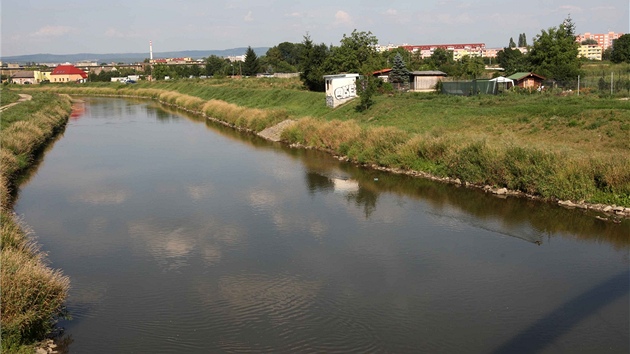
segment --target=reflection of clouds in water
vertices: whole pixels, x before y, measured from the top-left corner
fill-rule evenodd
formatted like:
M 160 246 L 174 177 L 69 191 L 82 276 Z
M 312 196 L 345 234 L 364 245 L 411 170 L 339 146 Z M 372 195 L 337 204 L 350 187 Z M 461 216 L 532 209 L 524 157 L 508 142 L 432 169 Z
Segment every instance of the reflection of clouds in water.
M 77 195 L 71 197 L 70 200 L 72 202 L 78 201 L 94 205 L 116 205 L 124 203 L 127 199 L 129 194 L 127 191 L 119 189 L 108 189 L 106 190 L 94 190 L 86 191 Z
M 222 248 L 238 245 L 244 242 L 244 233 L 238 226 L 230 225 L 225 225 L 215 220 L 197 220 L 179 223 L 186 225 L 178 227 L 170 222 L 153 222 L 149 220 L 131 222 L 128 226 L 128 231 L 131 237 L 141 241 L 148 249 L 149 253 L 155 257 L 161 264 L 169 269 L 175 269 L 189 265 L 189 260 L 196 252 L 209 265 L 217 264 L 222 259 Z
M 129 234 L 133 237 L 145 241 L 150 253 L 160 259 L 179 258 L 188 256 L 193 249 L 196 242 L 184 228 L 170 229 L 164 229 L 156 225 L 146 222 L 132 222 L 129 226 Z
M 234 317 L 235 322 L 244 324 L 253 319 L 267 316 L 276 324 L 298 321 L 300 316 L 304 316 L 310 312 L 305 310 L 314 300 L 321 287 L 321 281 L 306 281 L 293 276 L 281 275 L 274 277 L 256 274 L 256 275 L 227 276 L 219 279 L 219 297 L 227 301 L 231 313 Z M 205 288 L 210 286 L 214 287 L 217 285 L 203 284 L 200 288 L 201 294 L 209 301 L 214 302 L 218 300 L 212 290 Z
M 302 173 L 302 172 L 296 169 L 292 169 L 287 166 L 276 166 L 272 169 L 271 174 L 277 179 L 275 180 L 284 181 L 291 181 L 298 178 Z
M 278 204 L 278 196 L 272 192 L 267 190 L 255 190 L 248 195 L 250 203 L 252 206 L 258 209 L 265 209 L 269 208 L 274 207 Z
M 93 234 L 99 234 L 103 232 L 108 225 L 108 221 L 107 217 L 97 216 L 88 221 L 87 229 L 88 233 Z
M 210 197 L 214 193 L 215 189 L 213 185 L 209 183 L 204 183 L 206 184 L 193 185 L 187 186 L 187 193 L 193 200 L 198 201 Z
M 276 229 L 285 233 L 293 233 L 297 231 L 306 231 L 319 239 L 328 231 L 328 224 L 317 217 L 312 215 L 304 215 L 293 212 L 280 210 L 276 210 L 272 215 L 272 219 Z

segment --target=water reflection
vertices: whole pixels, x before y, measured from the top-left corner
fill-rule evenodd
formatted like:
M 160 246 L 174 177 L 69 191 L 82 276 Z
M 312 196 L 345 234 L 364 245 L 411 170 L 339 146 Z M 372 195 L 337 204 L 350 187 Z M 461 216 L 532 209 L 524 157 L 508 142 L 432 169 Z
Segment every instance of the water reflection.
M 58 144 L 34 180 L 26 187 L 22 202 L 30 223 L 39 232 L 56 265 L 73 277 L 70 305 L 75 320 L 66 324 L 76 352 L 438 352 L 489 352 L 504 345 L 508 348 L 548 331 L 550 322 L 573 328 L 553 333 L 550 338 L 573 350 L 590 340 L 625 349 L 627 334 L 607 334 L 611 328 L 627 329 L 626 293 L 619 293 L 612 304 L 580 313 L 584 301 L 571 302 L 582 294 L 594 294 L 604 304 L 608 298 L 588 289 L 627 267 L 627 239 L 620 225 L 605 225 L 593 217 L 547 204 L 519 199 L 498 199 L 478 191 L 360 168 L 315 151 L 292 149 L 194 117 L 191 122 L 172 111 L 147 115 L 132 102 L 121 125 L 109 124 L 124 118 L 82 120 L 71 123 L 64 144 Z M 574 238 L 598 241 L 604 245 L 574 242 Z M 616 253 L 607 243 L 623 249 Z M 557 321 L 565 315 L 572 321 Z M 628 283 L 616 278 L 620 287 Z
M 204 120 L 208 129 L 236 141 L 247 144 L 259 150 L 272 150 L 283 149 L 288 155 L 304 164 L 307 170 L 305 174 L 306 186 L 310 194 L 335 191 L 335 179 L 356 181 L 359 186 L 357 191 L 347 194 L 347 199 L 361 209 L 365 218 L 369 218 L 378 207 L 378 195 L 385 193 L 426 201 L 433 207 L 433 212 L 437 215 L 444 213 L 450 217 L 471 222 L 477 226 L 494 230 L 505 228 L 504 233 L 537 244 L 546 242 L 546 238 L 560 236 L 586 241 L 611 243 L 617 249 L 630 248 L 630 220 L 624 219 L 619 225 L 594 218 L 597 213 L 566 209 L 550 203 L 520 198 L 499 198 L 479 190 L 438 183 L 424 179 L 386 173 L 362 168 L 346 163 L 342 163 L 322 152 L 310 150 L 283 148 L 280 143 L 272 143 L 252 134 L 241 132 L 184 111 L 166 108 L 170 113 L 182 115 L 196 121 Z M 529 227 L 537 232 L 522 232 Z M 473 220 L 484 220 L 483 224 Z

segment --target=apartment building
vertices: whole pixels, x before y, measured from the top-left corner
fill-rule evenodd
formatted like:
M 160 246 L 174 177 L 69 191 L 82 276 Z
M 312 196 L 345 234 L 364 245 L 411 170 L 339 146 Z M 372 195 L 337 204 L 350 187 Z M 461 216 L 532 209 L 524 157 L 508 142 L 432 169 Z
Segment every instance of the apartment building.
M 611 32 L 598 34 L 594 34 L 587 32 L 576 37 L 576 41 L 581 43 L 583 40 L 591 39 L 595 40 L 602 49 L 605 50 L 613 45 L 613 41 L 621 36 L 625 33 L 619 33 Z
M 581 45 L 578 49 L 578 56 L 586 58 L 592 60 L 602 60 L 603 50 L 602 46 L 597 45 L 594 44 L 590 45 Z

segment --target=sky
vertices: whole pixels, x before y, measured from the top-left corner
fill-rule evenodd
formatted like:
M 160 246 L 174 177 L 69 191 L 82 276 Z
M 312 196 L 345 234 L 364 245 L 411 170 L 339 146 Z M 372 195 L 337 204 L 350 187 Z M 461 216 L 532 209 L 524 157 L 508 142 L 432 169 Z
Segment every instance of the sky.
M 569 14 L 576 25 L 577 33 L 629 32 L 630 15 L 629 0 L 407 0 L 135 0 L 3 0 L 0 6 L 1 30 L 0 56 L 7 56 L 47 53 L 54 54 L 98 53 L 148 53 L 151 39 L 154 52 L 189 50 L 217 50 L 244 47 L 271 47 L 283 42 L 301 43 L 307 33 L 315 43 L 338 45 L 344 34 L 350 35 L 353 30 L 372 32 L 382 44 L 430 44 L 485 43 L 488 48 L 508 46 L 510 36 L 517 42 L 520 33 L 525 33 L 529 42 L 544 29 L 558 26 Z

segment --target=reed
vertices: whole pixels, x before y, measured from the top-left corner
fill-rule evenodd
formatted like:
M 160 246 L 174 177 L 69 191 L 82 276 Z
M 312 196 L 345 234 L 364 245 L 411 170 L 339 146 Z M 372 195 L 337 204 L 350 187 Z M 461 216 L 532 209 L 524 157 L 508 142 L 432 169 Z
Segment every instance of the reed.
M 296 81 L 250 79 L 240 80 L 219 79 L 215 80 L 184 80 L 126 85 L 85 87 L 89 90 L 115 90 L 120 94 L 154 98 L 163 96 L 167 102 L 193 110 L 240 128 L 259 131 L 287 118 L 299 121 L 281 135 L 286 142 L 327 150 L 360 163 L 415 170 L 455 178 L 475 184 L 486 184 L 513 189 L 551 199 L 555 198 L 630 206 L 630 188 L 628 184 L 628 162 L 630 158 L 630 106 L 624 101 L 590 95 L 580 96 L 545 94 L 526 95 L 510 93 L 498 96 L 457 97 L 432 94 L 411 94 L 375 97 L 375 106 L 365 113 L 356 113 L 353 102 L 332 110 L 324 106 L 324 94 L 304 91 Z
M 67 120 L 70 110 L 70 101 L 68 96 L 59 96 L 47 93 L 33 92 L 33 101 L 23 102 L 3 112 L 3 128 L 0 132 L 0 162 L 2 166 L 0 173 L 0 230 L 1 234 L 0 279 L 0 288 L 2 303 L 0 320 L 2 352 L 25 352 L 32 351 L 31 344 L 42 339 L 52 330 L 56 318 L 64 315 L 63 306 L 69 287 L 69 279 L 59 271 L 49 268 L 44 255 L 34 243 L 30 229 L 19 220 L 11 211 L 13 190 L 20 175 L 30 164 L 33 154 L 40 150 Z

